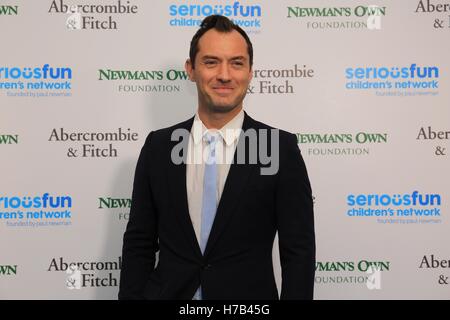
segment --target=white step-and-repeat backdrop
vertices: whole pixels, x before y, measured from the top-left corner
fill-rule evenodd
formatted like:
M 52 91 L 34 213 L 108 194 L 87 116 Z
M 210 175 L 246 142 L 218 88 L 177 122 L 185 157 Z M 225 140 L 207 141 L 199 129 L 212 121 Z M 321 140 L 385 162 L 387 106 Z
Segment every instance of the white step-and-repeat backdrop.
M 297 134 L 299 146 L 307 165 L 314 193 L 317 242 L 315 299 L 450 299 L 450 206 L 450 99 L 449 95 L 450 5 L 446 0 L 315 1 L 311 0 L 249 1 L 40 0 L 36 1 L 0 0 L 0 164 L 0 299 L 117 299 L 123 233 L 128 219 L 134 171 L 140 149 L 149 131 L 180 122 L 192 116 L 196 109 L 196 89 L 184 71 L 190 41 L 199 23 L 205 16 L 216 13 L 226 15 L 245 28 L 253 41 L 255 53 L 254 76 L 243 108 L 254 118 Z M 275 244 L 274 249 L 274 268 L 279 286 L 280 268 Z

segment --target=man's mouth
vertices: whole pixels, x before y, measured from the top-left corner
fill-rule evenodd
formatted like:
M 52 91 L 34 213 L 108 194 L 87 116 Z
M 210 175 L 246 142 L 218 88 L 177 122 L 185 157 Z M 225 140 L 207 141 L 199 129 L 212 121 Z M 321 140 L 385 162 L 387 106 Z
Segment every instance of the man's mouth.
M 226 94 L 231 93 L 234 89 L 232 87 L 220 86 L 217 86 L 213 87 L 213 89 L 216 93 L 221 94 Z

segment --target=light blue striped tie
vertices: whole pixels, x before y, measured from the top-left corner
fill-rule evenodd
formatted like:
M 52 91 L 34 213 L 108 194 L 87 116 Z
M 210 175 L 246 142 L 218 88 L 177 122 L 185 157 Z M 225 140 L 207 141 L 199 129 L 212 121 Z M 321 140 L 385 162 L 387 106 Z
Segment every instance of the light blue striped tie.
M 205 164 L 204 178 L 203 183 L 202 211 L 201 222 L 200 246 L 202 254 L 204 253 L 211 229 L 215 218 L 217 207 L 217 174 L 216 151 L 215 149 L 218 136 L 206 133 L 204 137 L 207 143 L 209 152 L 208 155 L 208 159 Z M 199 287 L 194 296 L 193 300 L 201 300 L 202 296 L 201 287 Z
M 217 173 L 216 154 L 215 149 L 217 140 L 217 136 L 206 133 L 205 138 L 207 142 L 209 151 L 207 162 L 205 164 L 203 187 L 202 207 L 201 228 L 201 239 L 200 244 L 202 253 L 204 253 L 209 236 L 215 217 L 217 206 Z

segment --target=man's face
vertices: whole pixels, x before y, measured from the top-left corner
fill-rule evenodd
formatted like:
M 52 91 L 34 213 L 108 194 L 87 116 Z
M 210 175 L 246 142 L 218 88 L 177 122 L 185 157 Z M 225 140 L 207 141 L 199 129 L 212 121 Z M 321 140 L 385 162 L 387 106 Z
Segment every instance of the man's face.
M 227 113 L 238 107 L 241 107 L 249 84 L 252 78 L 252 72 L 250 64 L 246 41 L 238 32 L 234 30 L 230 32 L 219 32 L 214 29 L 210 29 L 200 39 L 198 45 L 199 49 L 195 59 L 195 69 L 189 60 L 186 63 L 186 70 L 191 80 L 196 82 L 199 102 L 199 107 L 208 112 L 219 113 Z

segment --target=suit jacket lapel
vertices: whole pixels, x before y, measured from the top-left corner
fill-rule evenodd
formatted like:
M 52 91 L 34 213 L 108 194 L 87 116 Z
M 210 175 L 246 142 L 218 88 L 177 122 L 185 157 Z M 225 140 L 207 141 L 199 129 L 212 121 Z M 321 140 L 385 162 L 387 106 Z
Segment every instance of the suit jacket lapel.
M 248 181 L 249 176 L 256 167 L 255 165 L 237 164 L 237 153 L 235 151 L 234 161 L 231 165 L 217 210 L 214 222 L 210 233 L 204 256 L 207 256 L 214 246 L 235 211 L 235 208 L 239 203 L 242 192 Z M 201 258 L 202 254 L 195 233 L 190 217 L 187 197 L 186 180 L 186 164 L 187 152 L 183 154 L 184 160 L 181 164 L 174 164 L 171 160 L 168 167 L 168 173 L 169 189 L 171 193 L 170 199 L 178 199 L 171 204 L 175 214 L 176 215 L 187 240 L 192 246 L 197 257 Z M 242 129 L 245 131 L 253 127 L 253 120 L 245 113 Z M 194 117 L 182 123 L 174 129 L 181 128 L 190 132 L 193 123 Z M 181 142 L 183 145 L 183 150 L 187 151 L 189 141 L 188 137 Z M 170 141 L 170 151 L 180 142 L 178 141 Z M 238 144 L 245 143 L 241 133 Z M 246 147 L 246 154 L 248 151 L 248 147 Z M 246 160 L 249 159 L 247 154 Z M 239 150 L 237 145 L 236 150 Z
M 171 194 L 169 199 L 175 199 L 172 204 L 173 212 L 177 217 L 181 227 L 187 240 L 191 245 L 197 257 L 201 258 L 202 254 L 200 249 L 190 217 L 187 197 L 186 180 L 186 162 L 189 138 L 189 135 L 182 140 L 182 150 L 186 151 L 182 154 L 184 159 L 181 164 L 174 164 L 172 160 L 169 161 L 168 172 L 168 177 L 169 189 Z M 182 123 L 173 130 L 181 128 L 190 132 L 193 123 L 194 117 Z M 172 152 L 173 148 L 181 141 L 170 141 L 169 145 L 170 147 L 169 152 Z

